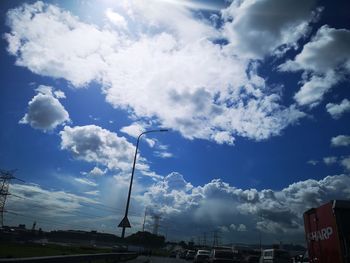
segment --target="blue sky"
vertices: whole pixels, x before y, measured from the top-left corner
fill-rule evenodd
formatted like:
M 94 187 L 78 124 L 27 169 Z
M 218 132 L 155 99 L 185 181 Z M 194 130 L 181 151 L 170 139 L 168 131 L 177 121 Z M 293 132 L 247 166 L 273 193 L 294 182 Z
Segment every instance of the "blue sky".
M 345 0 L 336 3 L 309 0 L 302 3 L 288 0 L 275 2 L 271 0 L 222 2 L 200 1 L 156 1 L 146 4 L 141 1 L 10 1 L 1 3 L 1 66 L 2 76 L 0 114 L 0 166 L 4 169 L 18 168 L 16 175 L 26 183 L 12 182 L 5 221 L 8 225 L 37 220 L 44 229 L 69 228 L 93 229 L 120 234 L 116 226 L 122 217 L 137 135 L 145 130 L 167 128 L 170 132 L 149 134 L 141 141 L 131 208 L 132 233 L 141 229 L 144 210 L 148 207 L 147 228 L 152 230 L 152 214 L 161 213 L 162 234 L 167 227 L 169 239 L 191 238 L 219 229 L 223 241 L 257 243 L 257 231 L 263 232 L 263 242 L 303 242 L 302 212 L 331 199 L 349 199 L 350 141 L 349 126 L 350 106 L 349 95 L 350 50 L 349 7 Z

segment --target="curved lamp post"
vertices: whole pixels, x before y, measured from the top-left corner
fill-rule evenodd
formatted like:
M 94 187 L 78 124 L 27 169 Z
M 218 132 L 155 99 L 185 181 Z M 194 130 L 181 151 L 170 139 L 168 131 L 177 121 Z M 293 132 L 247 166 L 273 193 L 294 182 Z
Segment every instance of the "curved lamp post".
M 132 171 L 129 188 L 127 201 L 126 206 L 125 213 L 124 217 L 118 226 L 122 228 L 122 236 L 120 237 L 124 238 L 125 236 L 125 228 L 131 228 L 130 222 L 129 222 L 128 218 L 128 214 L 130 199 L 132 187 L 133 180 L 135 168 L 136 161 L 138 150 L 139 143 L 141 136 L 148 133 L 157 132 L 164 132 L 169 131 L 166 129 L 161 129 L 157 130 L 151 130 L 143 132 L 138 136 L 137 141 L 135 153 L 133 163 Z

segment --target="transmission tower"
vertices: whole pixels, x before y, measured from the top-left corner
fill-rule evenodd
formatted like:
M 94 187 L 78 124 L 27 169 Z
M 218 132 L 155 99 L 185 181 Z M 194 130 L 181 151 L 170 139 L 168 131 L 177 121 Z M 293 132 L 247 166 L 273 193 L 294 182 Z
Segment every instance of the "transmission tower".
M 0 169 L 0 223 L 2 228 L 3 226 L 4 220 L 5 204 L 7 197 L 9 194 L 9 184 L 12 179 L 16 179 L 20 181 L 24 182 L 24 181 L 17 178 L 12 174 L 14 174 L 16 170 L 4 170 Z
M 220 240 L 219 234 L 217 230 L 216 229 L 213 233 L 213 247 L 215 247 L 219 246 L 219 238 Z
M 200 246 L 201 246 L 201 237 L 199 236 L 197 236 L 197 245 Z
M 158 231 L 159 227 L 160 226 L 159 221 L 161 217 L 160 215 L 154 214 L 153 217 L 154 219 L 153 232 L 154 235 L 158 235 Z
M 143 222 L 142 228 L 142 232 L 146 231 L 145 230 L 145 226 L 147 214 L 147 208 L 146 206 L 145 210 Z

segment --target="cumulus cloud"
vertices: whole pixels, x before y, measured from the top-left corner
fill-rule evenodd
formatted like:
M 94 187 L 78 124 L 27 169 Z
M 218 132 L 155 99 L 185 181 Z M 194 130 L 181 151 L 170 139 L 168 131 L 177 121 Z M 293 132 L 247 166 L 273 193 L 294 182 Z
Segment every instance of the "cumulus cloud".
M 116 12 L 115 12 L 110 8 L 108 8 L 105 13 L 106 16 L 112 24 L 123 29 L 126 29 L 127 27 L 127 22 L 125 18 L 121 15 Z
M 102 170 L 98 167 L 97 166 L 93 168 L 88 174 L 94 176 L 101 176 L 105 174 L 106 172 L 106 170 Z
M 280 70 L 285 71 L 295 71 L 302 70 L 304 71 L 305 79 L 301 88 L 295 95 L 295 100 L 301 105 L 307 105 L 311 107 L 315 106 L 323 100 L 324 95 L 340 81 L 344 79 L 345 75 L 350 72 L 350 31 L 345 29 L 335 29 L 325 25 L 320 28 L 310 42 L 306 43 L 300 54 L 297 55 L 294 60 L 290 60 L 280 66 Z M 334 110 L 335 116 L 337 116 L 337 110 Z M 335 105 L 330 104 L 330 108 Z
M 341 161 L 341 165 L 348 171 L 350 171 L 350 156 L 346 156 L 348 157 L 344 157 Z
M 329 114 L 335 119 L 339 119 L 343 114 L 350 111 L 350 101 L 346 99 L 343 99 L 340 104 L 330 103 L 326 104 L 326 109 Z
M 310 0 L 296 2 L 292 0 L 278 1 L 268 0 L 256 1 L 258 0 L 248 1 L 242 1 L 234 0 L 227 9 L 223 10 L 223 16 L 227 21 L 224 25 L 224 35 L 230 40 L 230 44 L 238 55 L 243 55 L 249 58 L 262 58 L 269 54 L 278 54 L 292 47 L 296 47 L 299 39 L 307 34 L 309 30 L 309 23 L 316 18 L 320 10 L 315 8 L 316 0 Z
M 140 122 L 135 122 L 127 126 L 125 126 L 120 129 L 120 131 L 129 135 L 135 138 L 139 138 L 137 137 L 142 133 L 146 131 L 146 129 L 150 127 L 150 125 L 146 123 Z M 143 137 L 143 138 L 148 144 L 150 147 L 154 147 L 155 143 L 156 145 L 156 140 L 154 139 L 147 138 L 145 134 Z
M 224 240 L 237 241 L 250 241 L 257 238 L 257 230 L 264 231 L 264 242 L 275 242 L 276 233 L 282 234 L 289 240 L 302 243 L 304 238 L 302 214 L 310 208 L 315 207 L 334 199 L 350 199 L 350 191 L 348 187 L 350 183 L 350 176 L 344 174 L 340 175 L 328 176 L 320 180 L 311 179 L 294 183 L 280 190 L 264 189 L 260 190 L 239 188 L 217 179 L 200 186 L 194 186 L 190 183 L 179 173 L 174 172 L 154 183 L 148 188 L 141 187 L 136 180 L 131 209 L 131 215 L 136 217 L 132 219 L 133 226 L 140 226 L 142 215 L 135 211 L 144 211 L 145 206 L 156 208 L 149 212 L 161 213 L 163 225 L 176 223 L 176 229 L 169 228 L 169 236 L 174 239 L 209 231 L 219 229 Z M 100 185 L 92 191 L 87 191 L 83 193 L 90 197 L 79 196 L 62 191 L 46 190 L 36 185 L 23 185 L 15 184 L 11 185 L 11 192 L 21 198 L 10 197 L 7 209 L 11 211 L 27 211 L 29 207 L 39 215 L 42 220 L 50 218 L 71 216 L 75 213 L 79 216 L 69 223 L 85 221 L 86 216 L 79 214 L 100 204 L 93 198 L 106 199 L 103 203 L 115 207 L 124 207 L 127 186 L 131 177 L 118 175 L 113 177 L 103 177 L 105 186 Z M 115 226 L 116 214 L 111 217 L 100 218 L 99 222 L 108 223 Z M 118 198 L 110 198 L 110 196 L 117 194 Z M 41 204 L 37 208 L 31 204 Z M 94 224 L 94 229 L 101 227 Z M 122 217 L 120 212 L 117 216 Z
M 331 165 L 337 163 L 338 159 L 336 156 L 327 156 L 329 157 L 324 157 L 323 160 L 326 165 Z
M 61 149 L 69 151 L 76 159 L 81 160 L 103 166 L 109 169 L 124 173 L 130 171 L 132 164 L 135 148 L 125 137 L 121 137 L 117 134 L 95 125 L 87 125 L 85 126 L 77 126 L 73 127 L 65 126 L 63 130 L 60 132 L 61 140 Z M 137 159 L 136 169 L 144 175 L 153 178 L 155 181 L 163 177 L 150 170 L 147 160 L 140 155 Z M 89 175 L 103 175 L 106 171 L 96 167 L 91 170 Z M 83 174 L 87 174 L 84 171 Z
M 350 136 L 344 135 L 338 135 L 338 136 L 331 138 L 331 145 L 335 147 L 344 146 L 349 146 L 350 144 Z
M 45 131 L 53 130 L 59 125 L 63 124 L 70 121 L 68 113 L 58 99 L 66 97 L 63 92 L 59 90 L 54 91 L 52 87 L 41 85 L 36 89 L 37 94 L 29 101 L 28 106 L 28 111 L 19 123 L 24 124 L 29 124 L 31 127 Z
M 284 106 L 280 104 L 281 96 L 272 92 L 263 79 L 251 67 L 251 63 L 244 58 L 233 56 L 233 51 L 212 41 L 221 34 L 210 22 L 197 17 L 184 5 L 175 5 L 169 8 L 170 3 L 158 1 L 151 5 L 138 1 L 131 1 L 118 7 L 127 18 L 133 31 L 116 28 L 100 28 L 91 24 L 84 23 L 70 13 L 55 6 L 37 2 L 31 5 L 25 4 L 18 8 L 10 10 L 7 15 L 8 24 L 11 30 L 6 35 L 9 53 L 15 56 L 17 65 L 26 67 L 37 74 L 65 79 L 77 87 L 85 86 L 92 81 L 96 81 L 102 85 L 107 102 L 117 108 L 125 109 L 134 117 L 150 120 L 162 127 L 168 127 L 180 132 L 185 137 L 191 139 L 198 138 L 211 140 L 220 143 L 233 144 L 235 135 L 260 140 L 280 134 L 282 130 L 306 115 L 293 106 Z M 297 4 L 297 25 L 305 24 L 313 16 L 309 13 L 313 1 L 306 1 L 306 4 Z M 260 40 L 272 37 L 277 44 L 284 42 L 291 44 L 292 40 L 279 40 L 288 35 L 284 29 L 275 29 L 282 33 L 270 34 Z M 289 25 L 295 29 L 295 23 L 284 22 L 283 27 Z
M 247 231 L 247 227 L 243 224 L 241 224 L 237 227 L 237 231 L 242 232 L 243 232 Z
M 306 210 L 334 199 L 350 199 L 350 191 L 347 186 L 350 182 L 350 175 L 342 175 L 328 176 L 318 181 L 311 179 L 294 183 L 280 190 L 265 189 L 261 190 L 251 189 L 241 189 L 230 185 L 217 178 L 202 186 L 191 186 L 180 173 L 172 173 L 162 182 L 155 183 L 144 195 L 145 204 L 158 204 L 158 211 L 162 212 L 164 222 L 175 220 L 186 230 L 187 234 L 191 233 L 190 226 L 196 225 L 197 228 L 202 228 L 207 230 L 219 225 L 224 237 L 233 237 L 227 235 L 234 230 L 240 238 L 254 238 L 257 229 L 265 232 L 266 238 L 273 238 L 272 234 L 283 233 L 289 240 L 294 239 L 302 243 L 304 237 L 302 215 Z M 241 237 L 240 232 L 245 232 Z
M 134 146 L 123 137 L 119 137 L 116 133 L 111 132 L 98 126 L 92 125 L 88 125 L 86 126 L 77 126 L 73 127 L 65 126 L 63 130 L 60 132 L 61 140 L 61 149 L 70 151 L 75 158 L 89 162 L 101 164 L 111 169 L 115 169 L 123 171 L 128 169 L 129 171 L 134 151 Z
M 147 129 L 145 129 L 145 124 L 140 123 L 136 122 L 137 123 L 132 123 L 131 125 L 122 127 L 120 130 L 120 131 L 129 135 L 136 138 L 143 132 Z

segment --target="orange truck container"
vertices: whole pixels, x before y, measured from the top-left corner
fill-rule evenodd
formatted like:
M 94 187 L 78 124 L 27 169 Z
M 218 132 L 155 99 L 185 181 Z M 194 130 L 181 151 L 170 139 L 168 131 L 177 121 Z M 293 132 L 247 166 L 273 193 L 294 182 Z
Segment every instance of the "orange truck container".
M 304 213 L 304 225 L 308 249 L 309 259 L 309 263 L 350 263 L 350 201 L 338 200 L 333 200 L 317 208 L 310 209 Z

